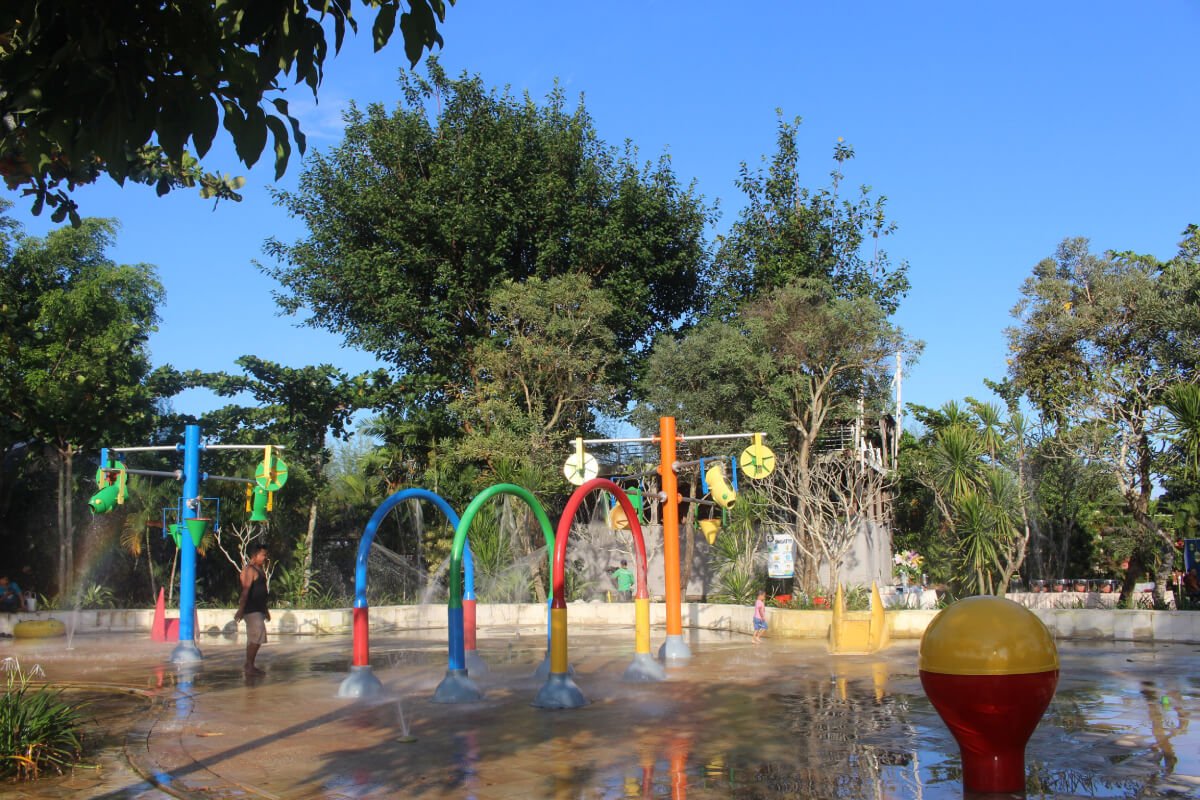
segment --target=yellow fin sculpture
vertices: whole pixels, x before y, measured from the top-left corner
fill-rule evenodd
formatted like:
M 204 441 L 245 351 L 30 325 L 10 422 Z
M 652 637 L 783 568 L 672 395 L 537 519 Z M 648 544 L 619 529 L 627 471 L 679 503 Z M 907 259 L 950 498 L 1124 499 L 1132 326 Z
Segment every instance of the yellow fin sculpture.
M 887 646 L 889 638 L 882 602 L 876 583 L 872 581 L 871 594 L 871 607 L 869 611 L 846 612 L 843 588 L 840 583 L 836 591 L 830 635 L 831 652 L 843 654 L 860 654 L 877 652 Z

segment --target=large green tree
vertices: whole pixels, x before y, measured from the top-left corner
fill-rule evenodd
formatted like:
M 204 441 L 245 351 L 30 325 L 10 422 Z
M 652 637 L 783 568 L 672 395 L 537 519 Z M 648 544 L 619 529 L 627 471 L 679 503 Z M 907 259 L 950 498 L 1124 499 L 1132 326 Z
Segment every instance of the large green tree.
M 161 195 L 176 187 L 200 185 L 203 195 L 235 199 L 242 180 L 205 171 L 187 149 L 189 141 L 196 157 L 204 158 L 222 124 L 234 143 L 238 160 L 250 167 L 260 158 L 270 136 L 277 177 L 285 170 L 293 144 L 303 153 L 306 141 L 285 100 L 285 83 L 305 84 L 316 94 L 330 47 L 339 51 L 347 29 L 357 32 L 353 0 L 205 0 L 94 2 L 83 0 L 11 0 L 0 7 L 0 178 L 34 196 L 35 214 L 47 203 L 56 207 L 53 218 L 79 220 L 68 191 L 106 175 L 123 184 L 126 180 L 153 185 Z M 361 0 L 361 6 L 375 11 L 372 35 L 376 51 L 385 46 L 399 23 L 407 57 L 415 65 L 424 50 L 443 43 L 437 26 L 454 0 Z
M 621 152 L 602 143 L 583 104 L 569 109 L 561 89 L 551 93 L 544 103 L 486 90 L 478 77 L 447 78 L 432 58 L 427 81 L 405 73 L 401 81 L 406 99 L 389 115 L 380 105 L 348 112 L 345 141 L 331 152 L 309 160 L 296 192 L 280 194 L 280 203 L 308 225 L 309 235 L 295 243 L 272 240 L 267 248 L 278 263 L 267 271 L 280 282 L 284 309 L 311 312 L 310 324 L 341 334 L 349 344 L 371 351 L 398 369 L 411 402 L 407 414 L 432 413 L 427 431 L 435 430 L 444 403 L 471 382 L 476 345 L 492 336 L 491 291 L 504 282 L 577 274 L 612 303 L 604 321 L 621 356 L 607 377 L 612 385 L 626 388 L 655 335 L 703 308 L 706 255 L 702 232 L 709 215 L 701 200 L 678 182 L 666 159 L 641 165 L 631 145 Z
M 597 412 L 620 413 L 611 401 L 615 393 L 606 383 L 607 368 L 620 357 L 613 345 L 613 335 L 603 321 L 612 314 L 612 304 L 604 290 L 588 288 L 588 279 L 581 275 L 563 275 L 545 281 L 533 277 L 522 283 L 508 282 L 496 288 L 490 299 L 494 335 L 477 343 L 471 358 L 475 371 L 451 403 L 451 410 L 466 434 L 446 456 L 493 466 L 502 461 L 528 463 L 555 475 L 561 465 L 567 439 L 595 429 Z
M 54 231 L 44 239 L 17 236 L 0 273 L 0 408 L 6 419 L 9 442 L 34 442 L 52 448 L 58 463 L 57 519 L 58 589 L 64 591 L 75 577 L 75 456 L 114 440 L 134 441 L 148 434 L 154 417 L 155 394 L 147 382 L 151 364 L 146 341 L 155 328 L 163 291 L 151 265 L 117 265 L 105 254 L 115 239 L 116 223 L 110 220 L 84 219 L 80 227 Z
M 1152 499 L 1162 473 L 1161 453 L 1163 437 L 1169 433 L 1163 407 L 1169 388 L 1179 383 L 1195 383 L 1200 354 L 1200 262 L 1197 258 L 1200 229 L 1190 226 L 1177 256 L 1167 262 L 1134 253 L 1091 254 L 1086 239 L 1064 240 L 1053 257 L 1040 262 L 1022 288 L 1022 299 L 1012 311 L 1018 322 L 1008 333 L 1012 353 L 1010 372 L 1014 384 L 1060 429 L 1060 436 L 1081 458 L 1106 465 L 1119 487 L 1128 513 L 1159 551 L 1156 598 L 1161 602 L 1173 554 L 1173 539 L 1152 514 Z
M 906 262 L 894 266 L 883 244 L 896 228 L 886 215 L 886 197 L 873 195 L 869 186 L 862 186 L 855 192 L 845 190 L 843 168 L 855 155 L 853 147 L 839 139 L 833 151 L 834 166 L 828 187 L 807 188 L 800 179 L 801 156 L 797 141 L 800 119 L 788 121 L 778 112 L 776 151 L 763 168 L 753 170 L 743 161 L 737 183 L 747 201 L 728 234 L 720 238 L 715 258 L 715 270 L 720 286 L 717 309 L 730 314 L 747 299 L 800 279 L 826 281 L 840 298 L 869 298 L 890 316 L 909 288 Z
M 898 351 L 915 358 L 921 343 L 909 341 L 871 298 L 840 298 L 829 283 L 816 279 L 798 279 L 751 300 L 731 319 L 709 318 L 679 339 L 664 334 L 656 345 L 639 392 L 645 397 L 632 416 L 642 430 L 654 430 L 658 416 L 672 415 L 688 434 L 766 431 L 770 446 L 789 457 L 780 460 L 768 496 L 776 520 L 794 527 L 801 552 L 810 557 L 806 578 L 815 580 L 818 560 L 840 558 L 845 552 L 847 528 L 835 524 L 837 512 L 846 513 L 844 501 L 861 501 L 864 490 L 879 491 L 881 485 L 848 461 L 841 485 L 825 469 L 814 483 L 814 467 L 823 435 L 834 425 L 880 416 L 889 406 L 891 366 Z M 838 502 L 830 502 L 830 490 L 836 486 L 844 490 Z M 829 561 L 829 569 L 836 574 L 838 565 Z

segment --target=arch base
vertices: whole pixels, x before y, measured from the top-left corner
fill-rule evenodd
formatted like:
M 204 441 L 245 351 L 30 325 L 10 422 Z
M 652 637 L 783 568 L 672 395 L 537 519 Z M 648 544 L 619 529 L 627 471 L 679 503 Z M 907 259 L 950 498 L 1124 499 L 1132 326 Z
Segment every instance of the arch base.
M 623 680 L 627 682 L 656 682 L 665 680 L 667 676 L 665 668 L 648 653 L 637 653 L 629 666 L 623 674 Z
M 546 709 L 570 709 L 585 706 L 588 702 L 581 691 L 568 674 L 551 673 L 546 682 L 538 693 L 532 704 L 534 707 Z
M 474 702 L 482 699 L 483 695 L 477 686 L 468 676 L 468 671 L 464 669 L 460 670 L 448 669 L 445 676 L 436 689 L 432 701 L 438 703 L 452 704 Z
M 360 666 L 351 666 L 350 673 L 339 686 L 337 696 L 341 698 L 358 698 L 375 697 L 382 693 L 383 689 L 382 682 L 374 675 L 370 664 Z

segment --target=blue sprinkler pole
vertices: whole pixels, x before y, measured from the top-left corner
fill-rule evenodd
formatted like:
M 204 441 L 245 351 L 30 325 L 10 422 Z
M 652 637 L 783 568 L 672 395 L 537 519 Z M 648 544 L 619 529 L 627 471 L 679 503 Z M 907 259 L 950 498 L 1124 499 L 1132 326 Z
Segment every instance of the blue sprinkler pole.
M 180 538 L 180 595 L 179 644 L 172 653 L 171 662 L 178 664 L 199 662 L 203 657 L 195 642 L 195 609 L 196 549 L 185 523 L 181 520 L 184 530 Z M 199 425 L 189 425 L 185 427 L 184 456 L 184 469 L 183 507 L 184 519 L 198 518 L 200 514 L 199 503 L 201 474 L 200 469 L 200 453 L 201 449 L 200 430 Z

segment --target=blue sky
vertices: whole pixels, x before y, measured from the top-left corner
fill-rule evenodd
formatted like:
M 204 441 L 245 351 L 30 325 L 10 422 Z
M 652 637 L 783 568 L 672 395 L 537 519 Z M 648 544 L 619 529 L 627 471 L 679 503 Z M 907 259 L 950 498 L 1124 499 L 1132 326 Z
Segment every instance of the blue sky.
M 714 236 L 735 220 L 743 199 L 734 185 L 740 162 L 755 163 L 773 151 L 777 108 L 804 119 L 800 137 L 804 175 L 809 186 L 824 186 L 838 136 L 853 145 L 858 157 L 846 169 L 848 185 L 868 184 L 888 198 L 890 216 L 900 227 L 887 246 L 893 260 L 909 261 L 913 288 L 895 319 L 911 337 L 926 341 L 925 355 L 905 376 L 904 400 L 929 405 L 987 392 L 981 381 L 1005 374 L 1004 334 L 1023 279 L 1066 236 L 1088 236 L 1096 249 L 1133 250 L 1170 258 L 1185 224 L 1200 221 L 1195 52 L 1200 15 L 1197 2 L 822 3 L 504 3 L 462 0 L 448 12 L 441 61 L 450 73 L 478 72 L 486 83 L 543 98 L 557 77 L 571 98 L 583 94 L 602 138 L 616 146 L 628 137 L 648 160 L 668 151 L 678 176 L 721 205 Z M 264 163 L 247 172 L 223 146 L 204 160 L 208 168 L 248 177 L 244 203 L 216 206 L 185 190 L 158 199 L 150 188 L 100 185 L 76 193 L 85 215 L 117 217 L 123 224 L 114 259 L 156 264 L 168 294 L 159 332 L 150 340 L 154 360 L 181 368 L 232 370 L 234 358 L 250 352 L 292 366 L 332 362 L 351 372 L 374 366 L 371 356 L 341 349 L 337 338 L 277 315 L 269 281 L 253 266 L 268 235 L 295 240 L 304 230 L 271 202 L 272 169 Z M 396 75 L 404 60 L 399 37 L 380 54 L 371 53 L 368 18 L 340 55 L 328 62 L 318 105 L 302 86 L 288 92 L 293 111 L 299 111 L 312 149 L 325 150 L 340 141 L 340 114 L 349 102 L 396 104 Z M 32 218 L 26 201 L 10 191 L 14 216 L 36 235 L 51 227 L 48 217 Z M 180 410 L 199 412 L 215 403 L 193 392 L 175 401 Z M 302 168 L 296 160 L 280 185 L 293 186 Z

